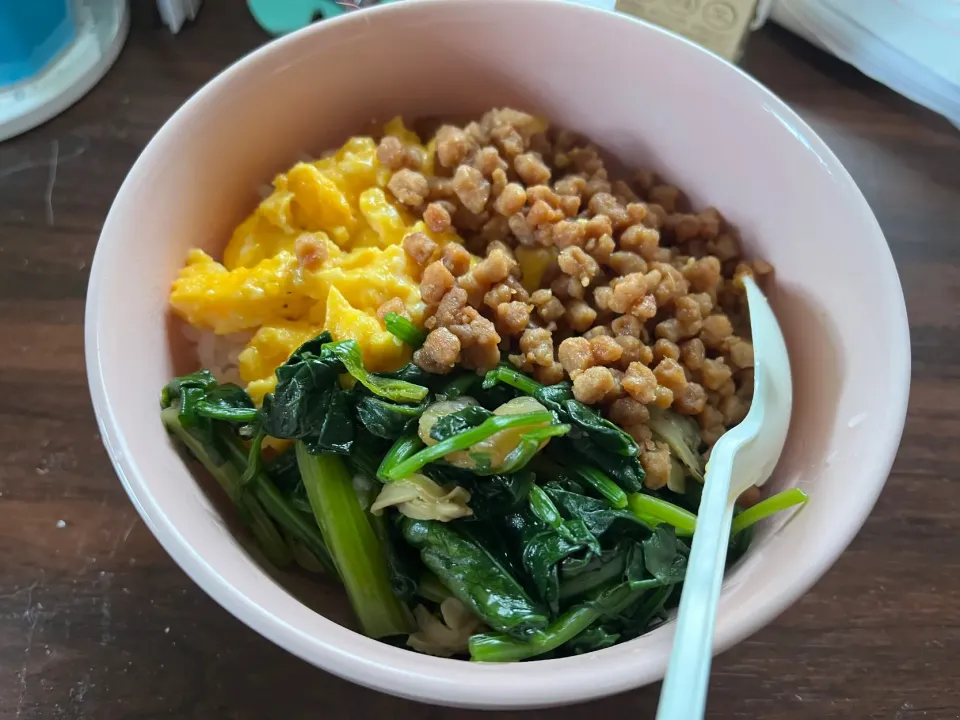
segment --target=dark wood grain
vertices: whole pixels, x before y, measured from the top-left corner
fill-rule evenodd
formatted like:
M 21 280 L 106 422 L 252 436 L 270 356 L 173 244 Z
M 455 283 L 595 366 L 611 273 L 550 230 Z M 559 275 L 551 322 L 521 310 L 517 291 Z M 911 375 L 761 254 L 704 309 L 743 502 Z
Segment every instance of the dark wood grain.
M 296 660 L 243 626 L 208 598 L 173 564 L 135 515 L 100 444 L 87 392 L 82 345 L 83 305 L 89 266 L 103 218 L 123 177 L 154 131 L 204 82 L 265 39 L 240 2 L 207 0 L 199 22 L 175 38 L 159 25 L 147 3 L 136 3 L 132 35 L 117 65 L 88 97 L 46 126 L 0 146 L 0 539 L 0 718 L 348 718 L 374 716 L 423 719 L 480 717 L 476 714 L 421 706 L 359 689 Z M 910 313 L 914 364 L 913 391 L 904 441 L 887 488 L 856 541 L 817 587 L 768 628 L 717 659 L 707 715 L 712 718 L 877 718 L 905 720 L 960 718 L 960 488 L 960 134 L 950 125 L 782 31 L 770 28 L 752 38 L 744 66 L 799 111 L 832 147 L 858 182 L 882 224 L 899 267 Z M 531 718 L 653 717 L 658 686 L 588 705 L 523 716 Z

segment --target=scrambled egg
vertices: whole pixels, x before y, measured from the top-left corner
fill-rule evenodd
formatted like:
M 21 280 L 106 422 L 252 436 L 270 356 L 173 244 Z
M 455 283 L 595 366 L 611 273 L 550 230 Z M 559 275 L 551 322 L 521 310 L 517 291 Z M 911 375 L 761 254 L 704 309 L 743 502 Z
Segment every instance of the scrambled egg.
M 409 360 L 411 350 L 386 331 L 375 313 L 388 300 L 400 297 L 413 321 L 420 323 L 425 308 L 419 292 L 419 269 L 405 254 L 400 243 L 408 233 L 423 231 L 440 243 L 461 240 L 454 235 L 439 238 L 412 217 L 385 189 L 392 173 L 378 164 L 373 137 L 352 137 L 338 151 L 313 162 L 300 162 L 274 180 L 272 193 L 235 229 L 219 263 L 198 248 L 190 251 L 186 264 L 171 287 L 170 302 L 175 312 L 193 327 L 222 335 L 242 331 L 256 331 L 239 358 L 240 373 L 255 403 L 276 387 L 275 368 L 284 362 L 298 346 L 327 328 L 336 340 L 353 339 L 360 345 L 366 367 L 373 371 L 395 370 Z M 396 117 L 384 129 L 385 134 L 395 136 L 425 159 L 421 171 L 432 176 L 435 150 L 432 142 L 426 145 Z M 301 263 L 296 253 L 297 241 L 305 236 L 314 245 L 326 248 L 326 259 L 318 264 Z

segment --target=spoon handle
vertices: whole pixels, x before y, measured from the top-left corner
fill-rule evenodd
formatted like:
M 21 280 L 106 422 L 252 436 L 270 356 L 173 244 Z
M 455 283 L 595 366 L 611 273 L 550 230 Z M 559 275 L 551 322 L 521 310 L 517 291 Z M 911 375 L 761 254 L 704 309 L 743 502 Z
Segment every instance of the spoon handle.
M 722 582 L 733 512 L 733 499 L 729 496 L 735 449 L 726 444 L 718 444 L 711 455 L 706 477 L 678 612 L 677 623 L 669 665 L 660 696 L 657 720 L 695 720 L 704 716 L 712 653 L 715 618 Z

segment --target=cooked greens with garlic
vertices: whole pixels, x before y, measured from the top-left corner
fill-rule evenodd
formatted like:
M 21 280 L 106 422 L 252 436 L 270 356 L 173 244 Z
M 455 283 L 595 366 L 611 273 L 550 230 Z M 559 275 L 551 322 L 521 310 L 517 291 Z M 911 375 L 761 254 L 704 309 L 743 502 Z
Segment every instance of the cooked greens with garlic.
M 335 342 L 327 332 L 305 343 L 276 371 L 277 385 L 257 406 L 243 387 L 218 381 L 208 369 L 173 379 L 161 392 L 161 420 L 168 431 L 218 482 L 268 563 L 324 574 L 344 587 L 361 630 L 372 638 L 401 638 L 412 650 L 444 657 L 464 657 L 483 662 L 504 662 L 579 654 L 629 640 L 661 624 L 679 599 L 705 470 L 697 426 L 673 411 L 651 408 L 650 429 L 671 450 L 671 482 L 655 491 L 645 486 L 638 445 L 631 435 L 574 398 L 569 383 L 545 386 L 506 364 L 480 377 L 466 370 L 434 376 L 411 364 L 393 373 L 368 372 L 354 340 Z M 727 559 L 730 564 L 746 549 L 754 522 L 806 500 L 795 488 L 736 514 Z M 391 330 L 412 344 L 423 341 L 416 326 L 393 317 Z

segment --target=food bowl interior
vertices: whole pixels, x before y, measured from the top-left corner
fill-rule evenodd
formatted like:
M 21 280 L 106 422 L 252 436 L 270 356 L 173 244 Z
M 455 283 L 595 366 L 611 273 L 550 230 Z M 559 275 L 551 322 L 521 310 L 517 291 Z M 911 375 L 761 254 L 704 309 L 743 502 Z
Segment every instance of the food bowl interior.
M 153 139 L 126 179 L 105 225 L 94 265 L 88 304 L 88 359 L 92 390 L 106 444 L 133 501 L 161 542 L 182 567 L 227 609 L 278 644 L 334 673 L 382 690 L 428 701 L 479 707 L 544 706 L 600 696 L 662 678 L 673 630 L 670 624 L 628 643 L 574 659 L 546 660 L 514 666 L 488 666 L 422 656 L 364 638 L 351 630 L 345 595 L 330 582 L 313 583 L 308 597 L 301 582 L 268 573 L 244 543 L 170 443 L 158 418 L 157 392 L 175 371 L 193 368 L 166 309 L 169 287 L 191 246 L 219 254 L 235 225 L 256 205 L 259 188 L 305 153 L 318 154 L 374 122 L 399 114 L 408 117 L 477 115 L 494 106 L 513 106 L 544 114 L 554 123 L 582 132 L 628 167 L 654 169 L 686 192 L 695 207 L 714 204 L 742 233 L 747 251 L 777 267 L 772 299 L 790 348 L 795 384 L 794 416 L 786 451 L 770 484 L 772 490 L 799 485 L 811 495 L 809 505 L 795 516 L 780 515 L 760 526 L 753 547 L 725 579 L 717 624 L 717 647 L 727 647 L 772 619 L 820 577 L 859 529 L 884 482 L 902 429 L 909 365 L 905 312 L 894 266 L 876 221 L 849 176 L 811 130 L 773 96 L 731 66 L 667 33 L 613 14 L 539 0 L 494 0 L 466 4 L 427 0 L 393 5 L 309 27 L 245 58 L 190 100 Z

